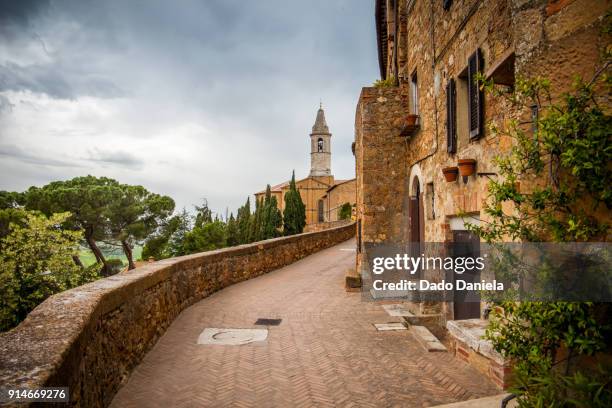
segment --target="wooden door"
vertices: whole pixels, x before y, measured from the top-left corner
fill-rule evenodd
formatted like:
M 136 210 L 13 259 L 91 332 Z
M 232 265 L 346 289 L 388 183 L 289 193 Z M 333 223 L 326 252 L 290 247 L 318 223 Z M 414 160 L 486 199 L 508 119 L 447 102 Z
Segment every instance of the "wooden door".
M 453 296 L 454 306 L 454 320 L 458 320 L 476 318 L 480 318 L 480 294 L 474 296 L 474 292 L 469 293 L 469 302 L 467 298 L 468 293 L 465 291 L 455 291 Z M 453 242 L 452 247 L 453 257 L 478 257 L 480 254 L 480 240 L 478 236 L 472 232 L 468 231 L 453 231 Z M 466 271 L 460 275 L 453 273 L 455 280 L 460 279 L 469 282 L 480 282 L 480 272 L 476 269 L 470 271 Z

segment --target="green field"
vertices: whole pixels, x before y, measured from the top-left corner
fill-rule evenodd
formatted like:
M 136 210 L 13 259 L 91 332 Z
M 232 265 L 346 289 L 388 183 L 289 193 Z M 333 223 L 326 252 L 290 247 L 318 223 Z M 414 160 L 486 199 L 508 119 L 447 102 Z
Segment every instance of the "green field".
M 127 260 L 120 247 L 100 246 L 103 253 L 107 259 L 120 259 L 124 265 L 127 265 Z M 80 251 L 79 257 L 85 266 L 89 266 L 95 263 L 95 257 L 89 248 L 82 247 Z M 134 261 L 139 260 L 141 256 L 142 252 L 142 247 L 138 245 L 134 247 L 133 252 Z

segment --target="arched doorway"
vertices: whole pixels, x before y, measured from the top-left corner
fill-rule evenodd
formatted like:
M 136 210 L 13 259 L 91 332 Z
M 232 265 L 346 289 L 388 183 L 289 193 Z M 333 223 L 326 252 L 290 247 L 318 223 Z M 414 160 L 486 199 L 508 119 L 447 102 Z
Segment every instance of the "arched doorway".
M 424 241 L 424 216 L 423 197 L 421 185 L 419 178 L 415 176 L 412 180 L 411 193 L 409 201 L 409 241 L 412 243 L 420 243 Z

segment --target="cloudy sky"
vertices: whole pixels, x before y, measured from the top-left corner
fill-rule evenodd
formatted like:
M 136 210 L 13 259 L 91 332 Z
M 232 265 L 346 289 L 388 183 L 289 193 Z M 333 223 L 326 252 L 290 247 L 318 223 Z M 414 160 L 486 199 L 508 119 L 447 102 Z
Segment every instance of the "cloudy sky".
M 174 197 L 179 207 L 190 207 L 206 196 L 211 206 L 222 213 L 227 205 L 231 211 L 243 203 L 248 194 L 287 179 L 294 168 L 298 177 L 306 176 L 309 168 L 309 134 L 321 97 L 332 134 L 332 168 L 336 178 L 353 178 L 352 138 L 355 106 L 361 88 L 377 79 L 373 0 L 188 0 L 170 1 L 0 0 L 0 190 L 21 190 L 51 181 L 89 174 L 113 177 L 124 183 L 142 184 L 153 191 Z

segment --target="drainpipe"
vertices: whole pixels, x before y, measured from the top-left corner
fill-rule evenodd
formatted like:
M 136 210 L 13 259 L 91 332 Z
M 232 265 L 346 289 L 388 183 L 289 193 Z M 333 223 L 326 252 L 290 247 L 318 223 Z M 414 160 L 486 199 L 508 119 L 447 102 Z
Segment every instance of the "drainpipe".
M 396 85 L 399 86 L 399 73 L 398 58 L 399 36 L 399 4 L 400 0 L 395 0 L 394 3 L 394 54 L 393 58 L 394 62 L 395 80 Z
M 434 106 L 434 114 L 435 136 L 435 145 L 434 149 L 430 153 L 423 157 L 410 164 L 410 168 L 433 156 L 433 155 L 437 153 L 439 143 L 438 140 L 439 127 L 438 126 L 438 119 L 437 98 L 435 88 L 433 94 Z M 435 43 L 434 20 L 434 0 L 430 0 L 431 13 L 430 14 L 430 36 L 432 52 L 432 77 L 434 81 L 434 87 L 435 87 L 435 70 L 436 52 Z M 407 139 L 405 143 L 408 143 Z

